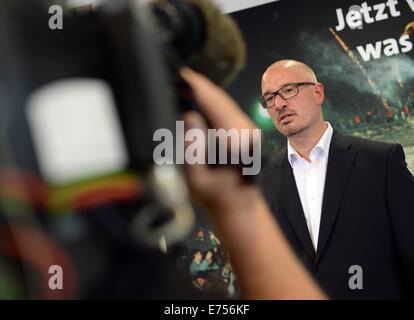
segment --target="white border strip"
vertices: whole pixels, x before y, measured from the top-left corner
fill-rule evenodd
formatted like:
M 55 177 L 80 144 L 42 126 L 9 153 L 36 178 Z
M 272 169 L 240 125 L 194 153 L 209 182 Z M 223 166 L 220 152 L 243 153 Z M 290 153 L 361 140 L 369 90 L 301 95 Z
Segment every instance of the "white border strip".
M 214 0 L 218 5 L 221 9 L 223 13 L 229 13 L 242 10 L 253 7 L 268 3 L 275 2 L 279 1 L 277 0 Z

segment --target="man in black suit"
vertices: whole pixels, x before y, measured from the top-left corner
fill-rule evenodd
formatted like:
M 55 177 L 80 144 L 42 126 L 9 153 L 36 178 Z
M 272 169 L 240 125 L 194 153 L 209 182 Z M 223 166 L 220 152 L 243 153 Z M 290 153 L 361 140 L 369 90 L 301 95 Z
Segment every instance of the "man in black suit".
M 266 108 L 276 127 L 287 139 L 287 147 L 269 161 L 262 172 L 261 185 L 268 203 L 296 254 L 329 296 L 335 299 L 395 299 L 413 297 L 414 291 L 414 179 L 406 165 L 402 145 L 381 143 L 343 135 L 335 131 L 323 118 L 322 109 L 324 98 L 324 86 L 318 82 L 314 73 L 306 64 L 291 60 L 282 60 L 271 65 L 263 75 L 261 104 Z

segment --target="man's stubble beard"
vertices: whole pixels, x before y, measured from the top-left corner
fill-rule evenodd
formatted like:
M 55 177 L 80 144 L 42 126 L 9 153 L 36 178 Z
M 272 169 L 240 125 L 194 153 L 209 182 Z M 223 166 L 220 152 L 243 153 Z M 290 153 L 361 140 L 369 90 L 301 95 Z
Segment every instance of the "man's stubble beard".
M 304 126 L 302 127 L 298 127 L 285 130 L 285 132 L 283 132 L 284 135 L 289 138 L 297 135 L 309 129 L 309 126 Z

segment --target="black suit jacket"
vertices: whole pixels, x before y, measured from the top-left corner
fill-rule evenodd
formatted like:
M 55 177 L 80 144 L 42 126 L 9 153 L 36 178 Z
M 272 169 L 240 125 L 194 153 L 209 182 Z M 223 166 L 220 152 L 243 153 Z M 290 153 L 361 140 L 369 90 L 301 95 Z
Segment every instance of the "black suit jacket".
M 288 161 L 286 147 L 262 169 L 260 180 L 263 192 L 273 213 L 297 255 L 328 295 L 335 299 L 395 299 L 413 297 L 414 289 L 414 178 L 407 168 L 402 145 L 374 142 L 354 137 L 346 136 L 334 131 L 330 147 L 324 192 L 317 252 L 313 248 L 291 166 Z M 361 266 L 363 289 L 350 289 L 349 282 L 355 271 L 349 269 L 354 265 Z

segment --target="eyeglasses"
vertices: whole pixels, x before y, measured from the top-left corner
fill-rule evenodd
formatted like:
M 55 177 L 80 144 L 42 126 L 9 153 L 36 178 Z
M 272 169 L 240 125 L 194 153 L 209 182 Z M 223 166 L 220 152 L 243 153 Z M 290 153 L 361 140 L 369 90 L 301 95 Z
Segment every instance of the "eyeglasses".
M 275 104 L 276 96 L 279 95 L 282 99 L 287 100 L 292 98 L 299 94 L 299 86 L 308 85 L 316 85 L 316 83 L 308 82 L 299 82 L 297 83 L 290 83 L 286 84 L 283 86 L 277 91 L 272 93 L 268 93 L 260 98 L 259 101 L 263 108 L 270 108 L 274 106 Z

